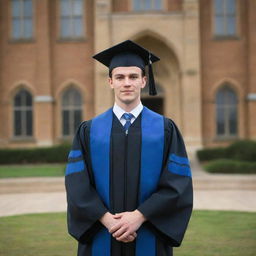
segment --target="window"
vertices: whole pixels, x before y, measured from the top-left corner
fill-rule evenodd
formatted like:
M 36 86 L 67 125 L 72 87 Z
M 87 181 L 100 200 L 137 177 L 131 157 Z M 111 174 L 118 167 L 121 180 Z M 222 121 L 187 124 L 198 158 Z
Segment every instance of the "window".
M 32 0 L 13 0 L 11 1 L 12 15 L 12 38 L 16 40 L 28 40 L 32 38 L 33 34 L 33 11 Z
M 60 20 L 61 18 L 60 25 L 60 32 L 61 38 L 66 39 L 71 39 L 82 38 L 84 34 L 83 17 L 83 0 L 60 0 Z
M 232 89 L 227 86 L 220 88 L 216 95 L 216 112 L 217 124 L 216 122 L 217 130 L 217 136 L 220 137 L 233 137 L 237 135 L 237 98 L 236 94 Z
M 63 136 L 73 136 L 79 124 L 81 123 L 82 119 L 82 99 L 80 94 L 77 90 L 73 88 L 69 88 L 63 93 L 62 100 L 62 132 Z
M 136 11 L 145 11 L 158 10 L 162 10 L 163 8 L 163 0 L 133 0 L 133 9 Z
M 14 114 L 14 136 L 17 137 L 31 137 L 33 134 L 33 107 L 32 96 L 27 90 L 23 89 L 22 89 L 15 95 L 13 104 Z
M 237 15 L 236 0 L 214 0 L 215 6 L 214 4 L 215 14 L 215 35 L 218 36 L 235 36 L 236 34 L 236 23 Z

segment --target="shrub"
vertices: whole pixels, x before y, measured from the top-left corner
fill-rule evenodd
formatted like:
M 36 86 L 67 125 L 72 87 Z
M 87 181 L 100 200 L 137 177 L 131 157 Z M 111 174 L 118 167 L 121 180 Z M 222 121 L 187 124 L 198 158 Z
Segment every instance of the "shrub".
M 63 144 L 57 146 L 40 148 L 26 149 L 1 149 L 0 152 L 0 164 L 13 164 L 34 163 L 57 163 L 66 162 L 67 160 L 68 153 L 71 147 L 71 145 L 67 144 Z
M 199 150 L 197 152 L 198 159 L 201 161 L 208 161 L 216 159 L 225 158 L 226 156 L 226 149 L 224 148 L 219 147 L 217 148 L 211 148 Z
M 227 146 L 226 153 L 227 158 L 232 159 L 248 161 L 256 161 L 256 141 L 246 140 L 243 140 L 235 142 L 228 147 Z
M 244 173 L 251 174 L 256 174 L 256 162 L 250 162 L 242 161 L 227 159 L 221 159 L 217 160 L 214 160 L 204 165 L 205 170 L 212 173 L 237 173 L 246 174 Z
M 199 160 L 202 161 L 208 161 L 225 158 L 226 159 L 230 159 L 248 161 L 256 161 L 256 141 L 248 140 L 241 140 L 233 143 L 229 146 L 228 147 L 208 148 L 197 151 L 197 155 Z

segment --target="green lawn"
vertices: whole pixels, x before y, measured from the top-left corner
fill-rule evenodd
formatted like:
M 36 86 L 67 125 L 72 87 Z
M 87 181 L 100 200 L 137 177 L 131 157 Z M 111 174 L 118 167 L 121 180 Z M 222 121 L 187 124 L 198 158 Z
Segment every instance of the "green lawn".
M 185 239 L 181 248 L 175 249 L 175 256 L 256 256 L 256 213 L 215 211 L 194 211 Z M 52 214 L 37 214 L 18 216 L 0 218 L 0 256 L 30 256 L 34 255 L 41 256 L 71 256 L 76 255 L 76 242 L 66 234 L 66 215 L 63 213 L 56 213 Z
M 19 177 L 44 177 L 49 176 L 47 177 L 59 176 L 63 176 L 64 174 L 65 164 L 31 164 L 29 165 L 0 165 L 0 178 Z
M 194 211 L 191 221 L 184 240 L 182 246 L 175 250 L 175 256 L 256 256 L 256 213 L 237 212 L 219 211 Z

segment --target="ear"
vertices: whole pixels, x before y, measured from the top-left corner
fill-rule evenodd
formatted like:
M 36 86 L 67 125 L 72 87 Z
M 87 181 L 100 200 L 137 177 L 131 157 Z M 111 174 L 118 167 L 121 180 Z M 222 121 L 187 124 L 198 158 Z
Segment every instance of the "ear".
M 147 77 L 145 76 L 143 76 L 142 79 L 142 84 L 141 89 L 143 89 L 146 85 L 147 81 Z
M 113 85 L 113 81 L 111 77 L 110 78 L 109 76 L 108 81 L 110 88 L 114 89 L 112 88 L 114 88 Z

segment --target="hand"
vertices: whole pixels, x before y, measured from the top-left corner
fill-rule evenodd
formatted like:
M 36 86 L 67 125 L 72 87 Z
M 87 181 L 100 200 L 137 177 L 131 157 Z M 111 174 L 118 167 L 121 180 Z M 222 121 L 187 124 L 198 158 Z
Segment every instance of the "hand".
M 122 239 L 116 239 L 120 242 L 122 242 L 127 243 L 132 242 L 136 239 L 137 235 L 137 233 L 136 232 L 132 233 L 134 234 L 128 235 L 129 236 Z
M 110 230 L 114 225 L 118 223 L 118 218 L 114 218 L 114 215 L 108 212 L 106 212 L 99 220 L 108 230 L 110 233 Z
M 121 217 L 121 216 L 119 217 L 108 212 L 101 217 L 99 221 L 107 228 L 110 233 L 111 228 L 116 225 Z M 137 236 L 137 235 L 134 231 L 134 233 L 119 241 L 125 242 L 126 243 L 134 241 L 134 240 Z
M 119 241 L 124 241 L 126 240 L 137 231 L 144 221 L 146 221 L 145 217 L 137 210 L 136 210 L 132 212 L 124 212 L 116 214 L 113 217 L 119 221 L 116 224 L 110 228 L 109 232 Z

